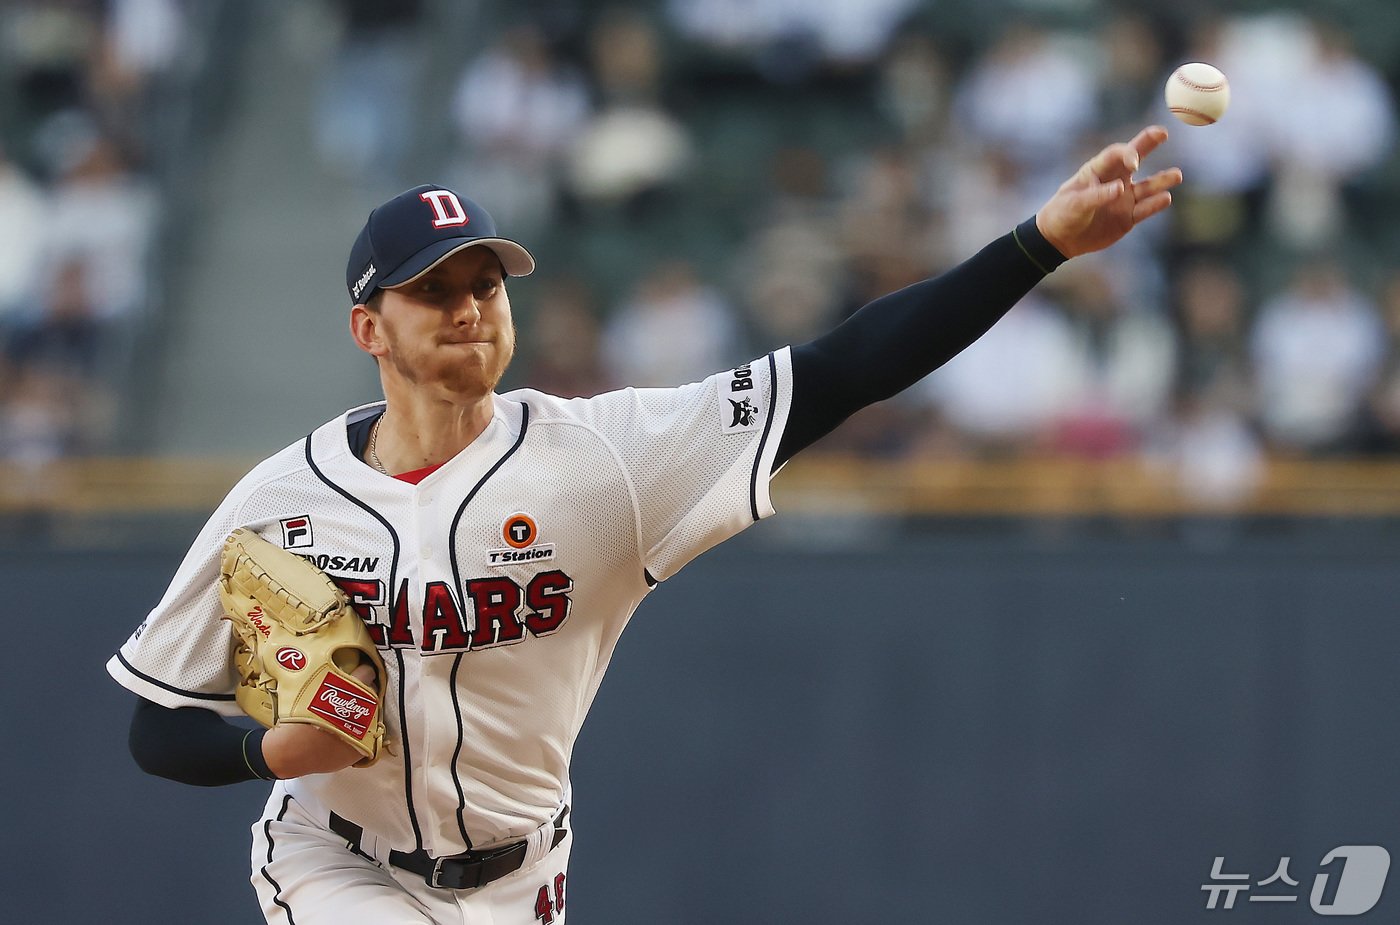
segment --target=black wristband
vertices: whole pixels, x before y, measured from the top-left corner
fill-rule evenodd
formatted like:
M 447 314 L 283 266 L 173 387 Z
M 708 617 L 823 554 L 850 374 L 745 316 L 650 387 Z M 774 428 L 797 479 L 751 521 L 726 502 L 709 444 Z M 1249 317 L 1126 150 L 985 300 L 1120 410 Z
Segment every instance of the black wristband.
M 1012 237 L 1024 255 L 1044 274 L 1048 275 L 1069 259 L 1059 252 L 1041 233 L 1034 215 L 1013 229 Z

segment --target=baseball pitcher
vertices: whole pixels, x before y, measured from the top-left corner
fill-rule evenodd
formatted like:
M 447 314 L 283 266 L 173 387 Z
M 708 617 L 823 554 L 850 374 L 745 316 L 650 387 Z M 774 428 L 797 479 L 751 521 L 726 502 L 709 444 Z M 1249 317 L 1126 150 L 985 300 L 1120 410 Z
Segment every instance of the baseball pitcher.
M 813 342 L 774 350 L 692 384 L 565 399 L 531 390 L 495 391 L 516 345 L 507 282 L 535 269 L 530 251 L 498 233 L 488 212 L 459 192 L 431 184 L 408 190 L 373 210 L 352 246 L 346 272 L 350 334 L 377 363 L 385 399 L 347 411 L 259 464 L 223 500 L 193 543 L 163 597 L 107 665 L 112 677 L 138 697 L 129 741 L 136 761 L 150 773 L 197 785 L 270 781 L 266 811 L 253 827 L 252 880 L 268 922 L 283 925 L 485 922 L 509 925 L 564 922 L 571 835 L 569 756 L 623 629 L 641 600 L 698 554 L 773 513 L 768 480 L 783 464 L 860 408 L 898 393 L 966 347 L 1066 258 L 1106 247 L 1167 206 L 1182 174 L 1173 168 L 1134 180 L 1141 160 L 1167 137 L 1155 126 L 1092 157 L 1034 216 L 944 275 L 882 297 Z

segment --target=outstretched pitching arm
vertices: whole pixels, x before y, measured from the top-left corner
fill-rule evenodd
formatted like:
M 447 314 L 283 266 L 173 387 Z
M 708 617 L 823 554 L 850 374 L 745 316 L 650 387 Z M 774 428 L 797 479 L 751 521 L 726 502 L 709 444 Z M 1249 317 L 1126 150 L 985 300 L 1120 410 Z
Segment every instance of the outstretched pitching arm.
M 829 432 L 858 409 L 897 394 L 946 362 L 981 336 L 1042 279 L 1068 258 L 1104 249 L 1128 234 L 1136 225 L 1169 207 L 1172 189 L 1182 181 L 1181 170 L 1171 167 L 1134 182 L 1142 160 L 1168 137 L 1165 128 L 1150 125 L 1130 141 L 1106 146 L 1068 179 L 1033 217 L 948 272 L 872 301 L 826 335 L 792 349 L 793 396 L 789 419 L 774 463 L 775 468 Z

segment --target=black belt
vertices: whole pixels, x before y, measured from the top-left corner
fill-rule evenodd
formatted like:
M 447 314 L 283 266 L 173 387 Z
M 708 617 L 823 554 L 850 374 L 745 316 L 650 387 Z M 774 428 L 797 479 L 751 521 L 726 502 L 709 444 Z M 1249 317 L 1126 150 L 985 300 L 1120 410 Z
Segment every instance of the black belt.
M 528 843 L 523 840 L 486 851 L 471 851 L 451 857 L 433 858 L 421 849 L 411 852 L 389 851 L 389 862 L 393 865 L 422 876 L 429 886 L 452 889 L 473 889 L 490 883 L 519 869 L 525 860 Z M 363 834 L 362 827 L 336 814 L 330 813 L 329 828 L 348 842 L 351 849 L 363 855 L 361 845 Z M 565 823 L 569 808 L 566 804 L 554 820 L 555 829 L 550 849 L 556 848 L 568 832 Z

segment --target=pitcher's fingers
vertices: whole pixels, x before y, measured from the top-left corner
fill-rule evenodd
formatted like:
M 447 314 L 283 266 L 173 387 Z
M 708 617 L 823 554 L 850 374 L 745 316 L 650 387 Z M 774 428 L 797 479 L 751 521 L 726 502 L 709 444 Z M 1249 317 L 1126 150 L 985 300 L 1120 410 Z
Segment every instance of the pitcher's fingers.
M 1133 210 L 1133 218 L 1134 224 L 1141 222 L 1166 209 L 1171 204 L 1172 198 L 1170 191 L 1164 191 L 1137 202 Z
M 1094 209 L 1111 202 L 1123 193 L 1125 186 L 1123 180 L 1114 180 L 1108 183 L 1098 184 L 1086 190 L 1081 191 L 1079 195 L 1081 203 L 1087 208 Z
M 1099 181 L 1106 182 L 1116 179 L 1127 179 L 1137 170 L 1140 160 L 1138 152 L 1129 144 L 1117 143 L 1105 147 L 1085 164 L 1085 168 Z
M 1154 174 L 1144 180 L 1134 183 L 1132 187 L 1135 199 L 1143 200 L 1163 191 L 1168 190 L 1180 184 L 1183 178 L 1182 171 L 1178 168 L 1170 168 Z
M 1145 128 L 1136 135 L 1129 144 L 1137 153 L 1140 158 L 1144 158 L 1168 138 L 1168 131 L 1160 125 L 1152 125 Z

